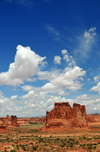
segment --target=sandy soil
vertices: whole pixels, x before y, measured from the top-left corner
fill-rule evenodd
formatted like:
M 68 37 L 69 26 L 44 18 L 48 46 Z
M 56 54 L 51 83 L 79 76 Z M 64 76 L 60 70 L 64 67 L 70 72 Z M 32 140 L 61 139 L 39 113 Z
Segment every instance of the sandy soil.
M 16 127 L 10 127 L 4 130 L 2 129 L 0 129 L 0 152 L 8 151 L 9 152 L 19 152 L 28 151 L 30 152 L 35 151 L 39 152 L 50 151 L 57 152 L 55 151 L 62 152 L 100 152 L 100 123 L 93 123 L 88 125 L 90 126 L 87 128 L 75 128 L 61 131 L 57 130 L 55 132 L 49 131 L 42 132 L 41 133 L 40 128 L 44 126 L 40 124 L 37 125 L 23 126 L 15 128 Z

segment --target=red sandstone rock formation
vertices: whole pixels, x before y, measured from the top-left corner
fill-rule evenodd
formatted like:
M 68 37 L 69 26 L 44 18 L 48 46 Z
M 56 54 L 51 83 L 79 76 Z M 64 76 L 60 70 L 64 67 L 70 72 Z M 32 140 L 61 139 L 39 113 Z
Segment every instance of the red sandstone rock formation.
M 95 122 L 100 122 L 100 114 L 96 113 L 92 114 L 88 115 L 91 116 L 95 119 Z
M 17 122 L 17 117 L 12 115 L 11 118 L 11 126 L 19 127 L 19 124 Z
M 24 118 L 19 118 L 17 119 L 17 123 L 20 125 L 31 125 L 28 123 L 32 122 L 37 123 L 45 123 L 45 121 L 46 117 L 22 117 Z
M 0 119 L 0 127 L 4 126 L 4 124 Z
M 0 128 L 6 128 L 8 126 L 12 126 L 19 127 L 19 124 L 17 122 L 17 117 L 15 116 L 10 116 L 10 118 L 8 114 L 6 117 L 0 117 Z
M 25 121 L 22 119 L 17 119 L 17 123 L 20 125 L 24 125 L 22 126 L 27 125 L 31 125 L 27 122 L 29 121 Z
M 87 117 L 87 121 L 90 122 L 96 122 L 96 121 L 94 117 L 95 116 L 88 115 Z
M 55 103 L 54 109 L 52 109 L 49 113 L 47 110 L 46 115 L 46 121 L 45 126 L 46 128 L 55 127 L 61 126 L 68 127 L 85 127 L 87 126 L 86 111 L 85 105 L 81 105 L 76 103 L 73 104 L 73 108 L 72 109 L 68 102 L 62 102 L 60 103 Z
M 40 123 L 45 123 L 45 119 L 47 118 L 43 117 L 31 117 L 29 121 L 29 122 Z

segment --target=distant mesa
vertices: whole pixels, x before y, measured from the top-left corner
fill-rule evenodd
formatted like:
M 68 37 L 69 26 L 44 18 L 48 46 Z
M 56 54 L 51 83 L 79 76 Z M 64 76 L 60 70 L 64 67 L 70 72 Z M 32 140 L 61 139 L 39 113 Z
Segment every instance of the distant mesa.
M 86 127 L 88 126 L 87 117 L 85 105 L 81 105 L 76 103 L 73 104 L 73 108 L 71 108 L 70 104 L 67 102 L 56 102 L 54 107 L 55 108 L 50 111 L 51 112 L 46 111 L 46 115 L 45 128 L 40 129 L 42 130 L 52 128 L 57 128 L 57 127 L 59 128 L 64 127 L 68 128 L 71 127 L 69 128 L 78 127 Z

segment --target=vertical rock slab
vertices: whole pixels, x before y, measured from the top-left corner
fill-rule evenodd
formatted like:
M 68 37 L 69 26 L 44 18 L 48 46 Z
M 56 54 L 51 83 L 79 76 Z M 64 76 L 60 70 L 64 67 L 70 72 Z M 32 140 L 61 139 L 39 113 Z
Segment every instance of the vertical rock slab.
M 17 122 L 17 117 L 12 115 L 11 118 L 11 126 L 19 127 L 19 124 Z

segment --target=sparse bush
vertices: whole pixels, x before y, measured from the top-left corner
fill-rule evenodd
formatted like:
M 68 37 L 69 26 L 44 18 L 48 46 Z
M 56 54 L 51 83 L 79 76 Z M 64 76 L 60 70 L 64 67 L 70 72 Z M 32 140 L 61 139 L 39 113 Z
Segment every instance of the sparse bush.
M 93 145 L 97 145 L 97 143 L 93 143 Z
M 43 142 L 43 138 L 41 138 L 40 137 L 39 142 Z
M 14 149 L 12 150 L 9 151 L 11 152 L 16 152 Z
M 73 147 L 73 142 L 70 142 L 70 147 Z
M 26 147 L 24 145 L 20 145 L 23 150 L 26 151 Z
M 87 139 L 84 135 L 83 138 L 84 139 L 86 140 Z
M 19 145 L 16 146 L 19 151 Z
M 33 146 L 32 149 L 33 151 L 37 150 L 38 146 Z
M 61 140 L 58 138 L 56 138 L 56 140 Z

